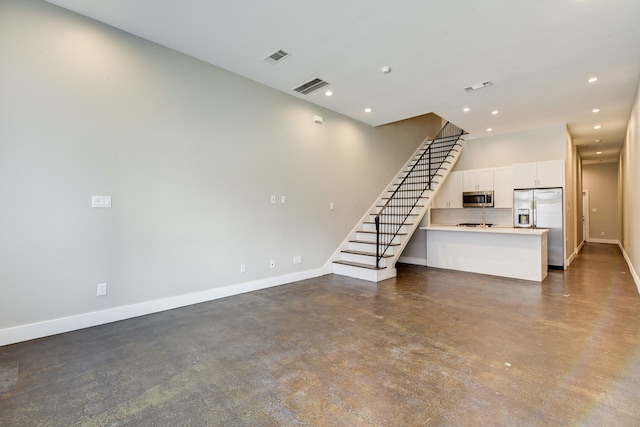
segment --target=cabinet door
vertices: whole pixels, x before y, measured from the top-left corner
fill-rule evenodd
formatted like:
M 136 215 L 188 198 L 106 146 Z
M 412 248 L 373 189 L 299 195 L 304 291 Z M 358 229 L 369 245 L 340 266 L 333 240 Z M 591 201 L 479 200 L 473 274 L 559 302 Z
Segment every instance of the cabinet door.
M 467 192 L 476 191 L 478 190 L 477 183 L 477 170 L 466 170 L 461 172 L 462 176 L 462 190 Z
M 449 208 L 462 208 L 462 183 L 463 179 L 462 172 L 453 172 L 449 174 L 447 181 L 449 181 Z
M 563 187 L 564 181 L 564 161 L 562 160 L 539 162 L 537 165 L 537 182 L 539 187 Z
M 512 171 L 511 167 L 494 168 L 494 208 L 512 208 L 513 204 L 513 194 Z
M 476 171 L 477 181 L 477 187 L 479 191 L 494 191 L 494 169 L 482 169 Z
M 536 187 L 537 175 L 537 166 L 535 162 L 533 163 L 524 163 L 514 164 L 512 167 L 512 175 L 513 185 L 515 189 L 519 189 L 532 188 Z
M 449 177 L 441 184 L 441 187 L 434 198 L 432 207 L 437 209 L 442 208 L 448 208 L 449 202 L 449 186 L 450 182 Z

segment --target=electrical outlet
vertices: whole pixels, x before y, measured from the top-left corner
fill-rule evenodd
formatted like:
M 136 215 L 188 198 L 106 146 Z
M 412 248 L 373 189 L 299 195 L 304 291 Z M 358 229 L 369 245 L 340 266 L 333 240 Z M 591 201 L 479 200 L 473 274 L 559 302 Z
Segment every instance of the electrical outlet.
M 275 204 L 276 202 L 276 197 L 277 196 L 273 195 L 271 197 L 271 204 Z
M 245 264 L 241 264 L 240 267 L 240 271 L 241 273 L 245 273 L 246 271 L 246 266 Z
M 275 260 L 270 260 L 269 266 L 271 270 L 272 269 L 275 268 Z
M 287 196 L 283 195 L 281 197 L 281 204 L 285 204 L 286 202 L 286 197 Z
M 107 283 L 101 283 L 97 285 L 97 296 L 103 296 L 107 295 Z
M 302 262 L 302 258 L 299 254 L 298 256 L 294 256 L 293 259 L 293 264 L 300 264 Z

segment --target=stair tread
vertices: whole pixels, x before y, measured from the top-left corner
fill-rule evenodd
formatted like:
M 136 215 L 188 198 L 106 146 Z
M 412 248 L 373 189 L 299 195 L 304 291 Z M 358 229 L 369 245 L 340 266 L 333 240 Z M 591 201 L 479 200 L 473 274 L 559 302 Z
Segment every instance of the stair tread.
M 382 270 L 386 268 L 387 267 L 377 267 L 373 265 L 371 265 L 360 263 L 345 261 L 340 260 L 336 261 L 333 261 L 333 263 L 345 265 L 362 268 L 373 270 Z
M 362 251 L 350 250 L 343 250 L 340 252 L 345 253 L 359 255 L 370 256 L 375 257 L 377 253 L 371 252 Z M 389 254 L 385 254 L 381 256 L 384 258 L 390 258 L 394 256 Z

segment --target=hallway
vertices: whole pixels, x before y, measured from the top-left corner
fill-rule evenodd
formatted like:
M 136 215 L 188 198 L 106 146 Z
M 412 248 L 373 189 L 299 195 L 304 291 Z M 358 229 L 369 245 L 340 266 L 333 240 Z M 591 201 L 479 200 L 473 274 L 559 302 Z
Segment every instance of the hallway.
M 327 276 L 47 338 L 0 348 L 0 426 L 424 426 L 640 426 L 640 296 L 618 246 L 587 243 L 568 271 L 550 271 L 546 281 L 540 283 L 405 265 L 398 267 L 398 276 L 377 284 L 334 275 Z

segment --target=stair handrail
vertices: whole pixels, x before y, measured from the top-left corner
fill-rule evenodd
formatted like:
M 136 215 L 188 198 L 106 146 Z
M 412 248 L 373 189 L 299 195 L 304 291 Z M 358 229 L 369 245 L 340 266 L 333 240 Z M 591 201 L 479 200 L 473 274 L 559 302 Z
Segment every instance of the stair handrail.
M 383 206 L 377 213 L 374 219 L 376 234 L 376 268 L 379 268 L 380 261 L 403 226 L 425 191 L 431 189 L 433 179 L 465 131 L 448 121 L 433 140 L 429 142 L 426 148 L 414 163 Z M 413 201 L 408 205 L 392 206 L 401 190 L 410 185 L 410 181 L 417 177 L 413 174 L 417 170 L 422 171 L 418 165 L 424 166 L 425 157 L 427 161 L 427 182 L 419 183 L 410 190 L 414 196 L 408 199 Z M 385 231 L 380 230 L 382 214 L 390 216 L 399 221 L 388 223 L 392 227 Z M 436 153 L 436 160 L 434 165 L 434 153 L 437 149 L 442 149 Z M 381 242 L 382 235 L 387 237 Z M 394 209 L 399 209 L 398 213 L 394 213 Z M 445 146 L 439 146 L 442 142 Z M 417 178 L 422 177 L 418 174 Z

